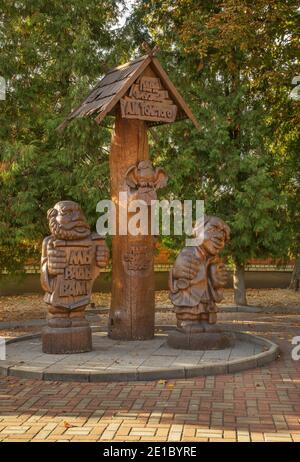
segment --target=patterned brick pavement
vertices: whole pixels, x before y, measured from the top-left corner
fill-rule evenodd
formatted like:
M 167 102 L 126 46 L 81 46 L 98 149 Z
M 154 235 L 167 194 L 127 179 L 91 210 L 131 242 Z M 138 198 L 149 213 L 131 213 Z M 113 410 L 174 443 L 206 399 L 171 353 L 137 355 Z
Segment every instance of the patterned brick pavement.
M 214 376 L 185 380 L 174 380 L 150 382 L 106 383 L 86 384 L 82 383 L 44 382 L 4 377 L 0 377 L 0 441 L 157 441 L 200 441 L 300 441 L 300 361 L 291 361 L 291 336 L 300 335 L 298 316 L 239 315 L 238 321 L 234 315 L 231 326 L 247 331 L 265 335 L 278 343 L 282 351 L 281 357 L 269 366 L 235 374 Z

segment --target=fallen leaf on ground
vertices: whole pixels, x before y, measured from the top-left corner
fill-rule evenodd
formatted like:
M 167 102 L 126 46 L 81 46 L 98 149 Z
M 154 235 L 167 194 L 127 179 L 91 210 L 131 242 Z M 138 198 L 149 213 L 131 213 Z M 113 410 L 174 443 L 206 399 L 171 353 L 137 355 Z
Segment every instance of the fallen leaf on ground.
M 64 427 L 67 429 L 74 427 L 75 427 L 77 426 L 69 423 L 70 422 L 64 421 Z

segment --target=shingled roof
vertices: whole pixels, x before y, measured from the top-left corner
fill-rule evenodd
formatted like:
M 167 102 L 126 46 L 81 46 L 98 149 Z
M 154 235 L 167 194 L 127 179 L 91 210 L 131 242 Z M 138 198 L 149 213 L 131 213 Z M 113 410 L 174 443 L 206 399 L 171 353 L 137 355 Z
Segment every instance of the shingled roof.
M 187 118 L 191 120 L 198 129 L 201 127 L 195 117 L 165 72 L 157 59 L 151 53 L 140 57 L 130 62 L 112 69 L 108 71 L 106 75 L 100 80 L 91 92 L 83 101 L 80 105 L 71 112 L 59 127 L 62 131 L 73 119 L 97 114 L 95 121 L 99 124 L 107 114 L 115 114 L 115 108 L 120 99 L 124 96 L 127 91 L 149 65 L 161 79 L 164 85 L 169 92 L 171 97 L 178 106 L 178 112 L 176 120 Z

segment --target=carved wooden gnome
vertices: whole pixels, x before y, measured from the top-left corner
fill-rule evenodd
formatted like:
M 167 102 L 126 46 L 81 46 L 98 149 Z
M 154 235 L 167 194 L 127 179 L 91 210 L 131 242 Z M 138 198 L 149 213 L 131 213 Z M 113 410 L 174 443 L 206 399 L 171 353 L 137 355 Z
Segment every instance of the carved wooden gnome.
M 205 216 L 201 224 L 196 226 L 194 232 L 199 241 L 199 245 L 186 247 L 180 252 L 170 273 L 169 283 L 170 291 L 170 298 L 174 306 L 177 319 L 177 330 L 170 333 L 168 339 L 168 344 L 172 347 L 177 348 L 201 350 L 225 348 L 234 344 L 234 335 L 223 331 L 216 325 L 217 319 L 217 303 L 223 299 L 223 289 L 227 281 L 227 272 L 224 264 L 220 262 L 218 255 L 229 238 L 230 230 L 227 224 L 218 217 L 210 216 Z
M 104 240 L 101 236 L 91 232 L 88 224 L 80 206 L 72 201 L 61 201 L 48 211 L 47 215 L 51 235 L 44 239 L 42 248 L 41 269 L 41 284 L 46 293 L 44 299 L 49 306 L 48 322 L 42 333 L 43 352 L 53 354 L 77 353 L 90 351 L 92 347 L 91 327 L 85 317 L 84 311 L 90 300 L 93 283 L 100 272 L 100 268 L 107 265 L 109 252 Z

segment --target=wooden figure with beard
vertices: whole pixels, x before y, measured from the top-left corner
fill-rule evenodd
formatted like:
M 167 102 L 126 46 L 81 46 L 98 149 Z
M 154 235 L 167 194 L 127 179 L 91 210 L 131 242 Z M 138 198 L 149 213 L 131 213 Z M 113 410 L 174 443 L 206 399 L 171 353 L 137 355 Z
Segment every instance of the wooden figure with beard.
M 92 347 L 91 329 L 84 313 L 86 307 L 90 301 L 93 283 L 100 272 L 100 268 L 106 266 L 109 254 L 108 249 L 103 238 L 95 233 L 91 233 L 88 223 L 79 205 L 72 201 L 61 201 L 48 211 L 47 215 L 51 235 L 44 239 L 42 248 L 41 269 L 41 284 L 46 293 L 44 299 L 49 306 L 48 322 L 42 333 L 43 352 L 53 354 L 76 353 L 90 351 Z
M 227 281 L 227 274 L 225 266 L 218 258 L 218 254 L 223 248 L 230 235 L 230 229 L 226 223 L 218 217 L 210 216 L 205 216 L 204 221 L 195 227 L 194 234 L 199 240 L 199 245 L 186 247 L 180 252 L 170 273 L 169 281 L 170 299 L 174 306 L 177 320 L 177 330 L 170 333 L 168 339 L 168 344 L 175 348 L 207 350 L 208 349 L 223 349 L 234 344 L 234 336 L 223 332 L 216 324 L 217 320 L 217 303 L 223 299 L 223 289 Z

